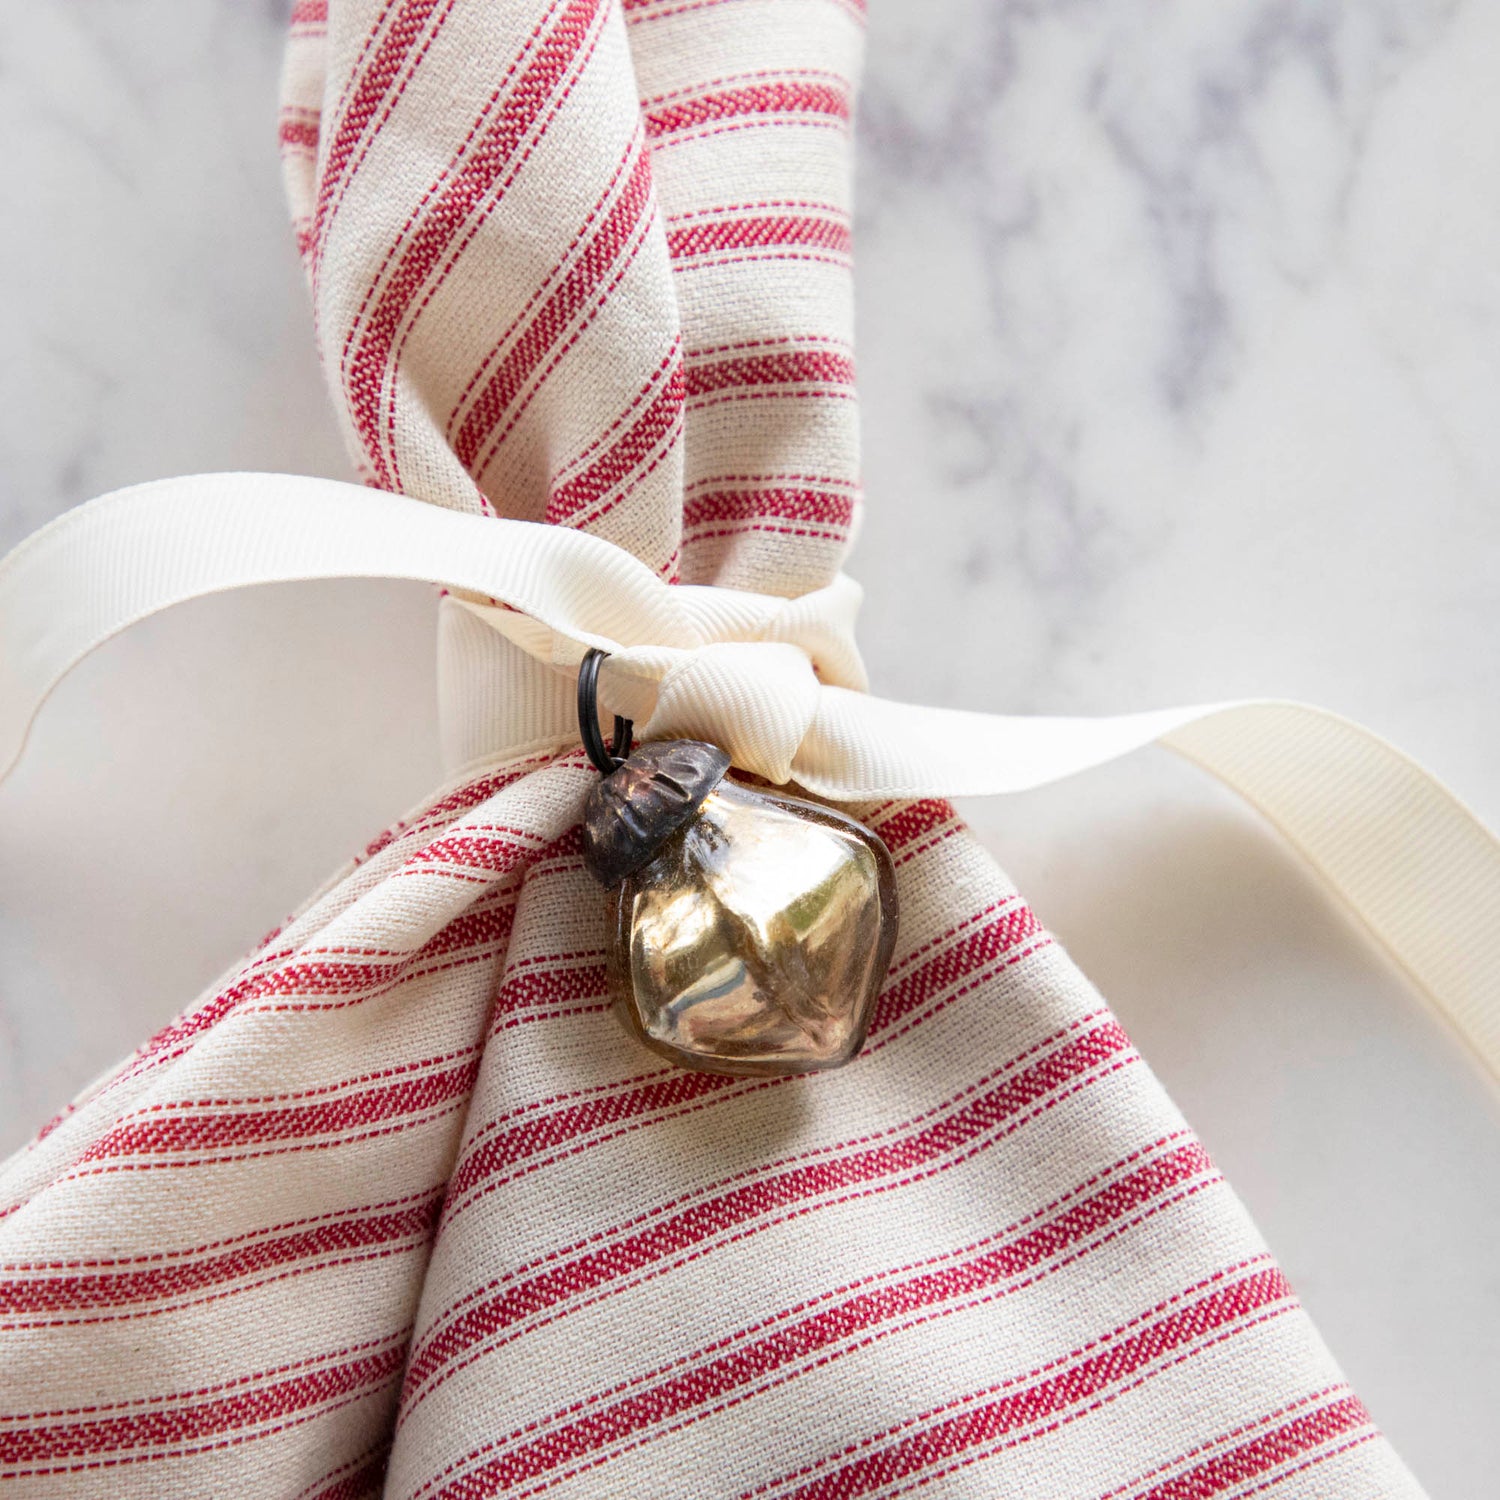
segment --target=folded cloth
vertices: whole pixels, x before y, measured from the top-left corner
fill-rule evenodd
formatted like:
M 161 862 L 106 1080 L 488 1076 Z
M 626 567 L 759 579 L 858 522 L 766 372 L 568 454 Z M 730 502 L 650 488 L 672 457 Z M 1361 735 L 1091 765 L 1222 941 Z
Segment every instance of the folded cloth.
M 571 684 L 451 597 L 442 603 L 442 713 L 453 783 L 389 831 L 200 1002 L 78 1102 L 0 1173 L 0 1473 L 39 1495 L 762 1496 L 941 1494 L 1015 1497 L 1419 1494 L 1332 1361 L 1241 1207 L 1099 998 L 943 801 L 882 801 L 855 807 L 893 851 L 903 907 L 899 944 L 863 1055 L 841 1072 L 778 1082 L 685 1073 L 659 1064 L 615 1025 L 604 1000 L 602 901 L 580 862 L 577 814 L 592 773 L 578 750 L 493 759 L 500 747 L 571 740 Z M 280 133 L 321 351 L 351 449 L 370 484 L 454 509 L 583 529 L 626 549 L 662 579 L 791 598 L 834 585 L 859 509 L 849 244 L 850 114 L 862 40 L 859 0 L 350 0 L 295 8 Z

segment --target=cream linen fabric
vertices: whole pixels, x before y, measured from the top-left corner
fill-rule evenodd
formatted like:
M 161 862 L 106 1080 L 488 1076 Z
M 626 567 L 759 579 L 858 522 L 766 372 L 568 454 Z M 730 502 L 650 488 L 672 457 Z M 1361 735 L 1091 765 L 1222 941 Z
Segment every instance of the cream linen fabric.
M 573 749 L 486 763 L 497 746 L 568 739 L 571 685 L 451 598 L 443 611 L 443 704 L 455 782 L 388 832 L 222 983 L 62 1116 L 0 1173 L 0 1474 L 35 1495 L 826 1496 L 1405 1496 L 1419 1493 L 1342 1379 L 1236 1200 L 1099 999 L 943 802 L 883 800 L 854 807 L 892 847 L 904 902 L 900 943 L 864 1055 L 839 1073 L 783 1082 L 731 1080 L 664 1069 L 625 1036 L 603 1004 L 601 901 L 579 862 L 576 819 L 591 772 Z M 295 14 L 281 132 L 320 346 L 351 446 L 371 483 L 457 510 L 572 526 L 619 544 L 661 579 L 788 598 L 833 585 L 858 509 L 848 238 L 849 118 L 860 44 L 860 7 L 838 0 L 307 3 Z

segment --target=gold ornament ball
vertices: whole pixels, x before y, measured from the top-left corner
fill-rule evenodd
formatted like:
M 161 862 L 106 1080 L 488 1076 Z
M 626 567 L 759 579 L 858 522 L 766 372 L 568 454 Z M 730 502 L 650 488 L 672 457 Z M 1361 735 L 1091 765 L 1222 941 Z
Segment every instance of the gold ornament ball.
M 615 1009 L 629 1031 L 654 1051 L 692 1069 L 743 1075 L 787 1075 L 837 1067 L 858 1053 L 889 964 L 898 925 L 893 861 L 880 838 L 856 821 L 820 804 L 727 781 L 728 755 L 698 741 L 663 741 L 644 746 L 592 789 L 585 810 L 585 859 L 609 892 L 608 980 Z

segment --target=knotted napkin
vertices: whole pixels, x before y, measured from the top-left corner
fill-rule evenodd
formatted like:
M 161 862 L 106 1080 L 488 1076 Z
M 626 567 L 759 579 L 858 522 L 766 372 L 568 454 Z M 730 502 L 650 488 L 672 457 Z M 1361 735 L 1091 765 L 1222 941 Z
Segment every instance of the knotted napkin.
M 46 686 L 83 650 L 148 609 L 211 587 L 347 570 L 442 582 L 440 692 L 451 784 L 388 831 L 205 997 L 78 1101 L 0 1172 L 0 1473 L 36 1495 L 463 1496 L 962 1496 L 1415 1495 L 1419 1492 L 1346 1384 L 1239 1204 L 1103 1003 L 943 801 L 910 793 L 1023 786 L 1163 735 L 1266 805 L 1493 1058 L 1494 965 L 1429 934 L 1412 888 L 1495 904 L 1461 869 L 1493 869 L 1493 847 L 1418 772 L 1350 726 L 1294 707 L 1178 712 L 1085 729 L 918 713 L 868 700 L 851 630 L 857 594 L 839 572 L 859 509 L 849 238 L 850 120 L 861 45 L 861 0 L 300 0 L 288 53 L 280 134 L 319 348 L 365 491 L 321 481 L 188 481 L 98 503 L 80 534 L 66 518 L 9 577 L 92 579 L 63 609 L 15 608 L 11 753 Z M 602 697 L 651 732 L 711 734 L 748 770 L 847 800 L 893 850 L 903 906 L 899 944 L 863 1056 L 838 1073 L 776 1082 L 690 1074 L 657 1063 L 606 1012 L 601 897 L 581 865 L 577 817 L 593 773 L 578 748 L 571 671 L 589 644 L 611 648 Z M 1374 807 L 1443 835 L 1389 844 L 1354 833 Z

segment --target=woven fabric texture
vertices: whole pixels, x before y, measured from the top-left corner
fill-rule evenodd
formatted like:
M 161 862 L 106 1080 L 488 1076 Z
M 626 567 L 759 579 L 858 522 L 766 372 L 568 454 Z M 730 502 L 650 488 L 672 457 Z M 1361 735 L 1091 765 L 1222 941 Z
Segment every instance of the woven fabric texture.
M 592 772 L 579 752 L 486 762 L 497 745 L 545 739 L 570 712 L 571 682 L 524 657 L 467 610 L 445 608 L 440 665 L 451 785 L 384 835 L 243 964 L 0 1169 L 0 1474 L 31 1495 L 359 1497 L 948 1495 L 997 1497 L 1410 1496 L 1420 1493 L 1344 1381 L 1244 1212 L 1103 1003 L 943 802 L 856 807 L 894 852 L 903 906 L 901 938 L 864 1055 L 841 1072 L 790 1081 L 736 1080 L 668 1069 L 626 1037 L 604 1004 L 603 903 L 579 859 L 578 815 Z M 449 507 L 589 529 L 630 550 L 665 578 L 792 596 L 831 582 L 849 543 L 859 504 L 849 217 L 851 118 L 863 30 L 857 0 L 301 0 L 294 13 L 280 131 L 296 228 L 311 284 L 317 339 L 350 448 L 368 482 Z

